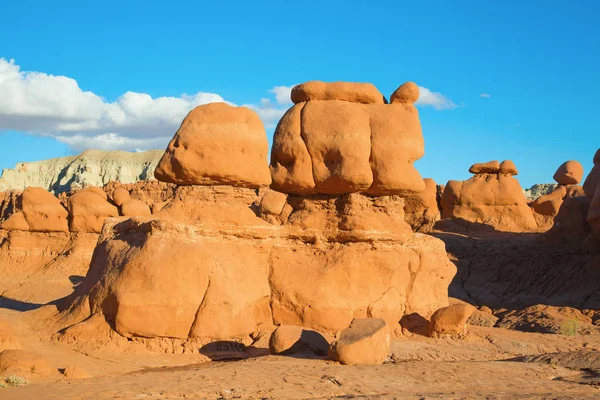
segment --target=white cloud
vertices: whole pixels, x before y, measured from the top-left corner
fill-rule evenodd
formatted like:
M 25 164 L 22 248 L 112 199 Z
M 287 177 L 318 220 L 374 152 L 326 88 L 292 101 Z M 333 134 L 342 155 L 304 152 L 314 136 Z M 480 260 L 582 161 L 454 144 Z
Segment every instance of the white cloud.
M 160 97 L 154 98 L 145 93 L 127 92 L 111 103 L 95 93 L 81 90 L 76 80 L 68 77 L 51 75 L 40 72 L 22 71 L 15 61 L 0 58 L 0 130 L 14 130 L 37 135 L 53 137 L 78 151 L 90 148 L 135 150 L 142 149 L 164 148 L 188 112 L 198 105 L 226 101 L 219 94 L 200 92 L 193 95 L 184 94 L 178 97 Z M 284 86 L 278 86 L 269 91 L 275 98 L 276 106 L 267 98 L 260 100 L 257 105 L 247 105 L 258 113 L 266 127 L 273 127 L 286 110 L 291 89 Z
M 480 94 L 480 97 L 483 98 L 491 98 L 492 96 L 492 95 L 487 93 L 484 93 Z
M 430 106 L 437 110 L 452 109 L 459 107 L 449 99 L 440 93 L 434 92 L 427 88 L 419 86 L 420 96 L 415 105 L 420 106 Z
M 278 104 L 283 105 L 288 105 L 292 104 L 291 97 L 291 92 L 292 88 L 296 85 L 293 85 L 289 86 L 277 86 L 270 90 L 269 92 L 275 95 L 275 98 Z

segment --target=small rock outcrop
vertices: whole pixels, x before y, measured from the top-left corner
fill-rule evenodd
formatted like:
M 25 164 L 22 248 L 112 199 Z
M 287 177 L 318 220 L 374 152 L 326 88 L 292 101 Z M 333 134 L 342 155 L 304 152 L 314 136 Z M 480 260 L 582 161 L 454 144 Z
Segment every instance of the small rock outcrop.
M 268 145 L 265 130 L 260 119 L 256 113 L 248 108 L 231 106 L 225 103 L 211 103 L 196 107 L 186 116 L 177 132 L 169 144 L 154 173 L 157 180 L 183 185 L 232 185 L 253 188 L 268 186 L 271 182 L 267 161 Z
M 103 191 L 97 188 L 89 188 L 77 192 L 69 198 L 68 202 L 69 214 L 69 227 L 71 232 L 87 232 L 100 233 L 104 222 L 106 218 L 119 216 L 118 208 L 107 201 L 107 196 Z
M 466 322 L 476 310 L 476 308 L 469 304 L 464 303 L 462 304 L 454 304 L 436 311 L 431 318 L 430 332 L 431 336 L 450 335 L 464 335 L 466 332 Z
M 346 365 L 372 365 L 381 364 L 387 359 L 390 348 L 390 334 L 388 326 L 384 320 L 377 318 L 355 318 L 351 323 L 349 327 L 343 330 L 339 339 L 331 344 L 329 354 L 332 359 Z
M 56 197 L 44 189 L 37 187 L 27 187 L 17 199 L 16 209 L 12 210 L 13 213 L 2 224 L 2 228 L 8 230 L 27 230 L 35 232 L 68 232 L 67 211 Z
M 537 230 L 537 225 L 532 212 L 527 203 L 519 182 L 512 176 L 517 171 L 513 164 L 506 161 L 501 164 L 497 161 L 492 161 L 487 163 L 473 165 L 469 170 L 476 174 L 467 181 L 449 181 L 445 187 L 441 200 L 442 218 L 450 218 L 462 225 L 480 224 L 502 231 L 517 232 Z M 506 165 L 505 172 L 501 172 L 501 165 Z

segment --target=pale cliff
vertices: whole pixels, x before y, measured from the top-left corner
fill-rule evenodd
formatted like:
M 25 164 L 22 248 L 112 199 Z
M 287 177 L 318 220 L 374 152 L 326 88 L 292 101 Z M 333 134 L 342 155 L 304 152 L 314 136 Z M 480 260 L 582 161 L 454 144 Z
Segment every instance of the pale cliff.
M 42 161 L 18 163 L 14 169 L 4 169 L 0 178 L 0 192 L 8 190 L 22 190 L 29 186 L 39 186 L 56 194 L 89 186 L 102 186 L 111 181 L 118 181 L 124 183 L 134 183 L 138 181 L 154 179 L 153 172 L 163 153 L 162 149 L 143 152 L 88 150 L 78 155 L 51 159 Z

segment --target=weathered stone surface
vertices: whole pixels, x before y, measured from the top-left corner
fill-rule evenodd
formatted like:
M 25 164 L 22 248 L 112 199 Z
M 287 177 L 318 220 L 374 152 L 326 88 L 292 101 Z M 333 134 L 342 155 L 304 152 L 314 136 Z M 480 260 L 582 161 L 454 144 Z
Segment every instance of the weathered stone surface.
M 583 177 L 584 171 L 582 164 L 575 160 L 571 160 L 564 163 L 558 168 L 553 177 L 556 182 L 563 185 L 578 184 L 582 181 Z
M 139 200 L 129 200 L 121 206 L 121 215 L 126 216 L 149 216 L 152 214 L 149 206 L 145 203 Z
M 590 198 L 594 197 L 596 191 L 596 187 L 600 184 L 600 148 L 595 154 L 593 159 L 594 163 L 594 166 L 587 176 L 583 186 L 586 196 L 590 197 Z
M 308 98 L 289 109 L 278 125 L 274 136 L 270 169 L 273 179 L 272 188 L 281 192 L 300 195 L 321 194 L 339 194 L 355 192 L 366 192 L 373 195 L 407 194 L 422 191 L 424 187 L 423 180 L 413 165 L 414 161 L 422 157 L 424 153 L 424 143 L 418 112 L 412 103 L 414 96 L 418 96 L 418 87 L 412 83 L 406 83 L 395 92 L 395 100 L 392 104 L 344 101 L 326 96 Z
M 594 231 L 600 233 L 600 184 L 596 188 L 595 194 L 591 201 L 587 218 L 588 223 L 589 223 Z
M 131 197 L 129 191 L 122 187 L 117 187 L 112 193 L 112 199 L 117 206 L 120 207 L 125 203 L 131 200 Z
M 177 132 L 169 144 L 154 173 L 157 180 L 183 185 L 220 185 L 225 184 L 253 188 L 268 186 L 271 182 L 267 160 L 268 144 L 265 130 L 259 117 L 254 111 L 244 107 L 234 107 L 224 103 L 212 103 L 196 107 L 186 116 Z
M 417 193 L 404 196 L 405 205 L 404 208 L 406 221 L 415 232 L 428 232 L 432 229 L 434 225 L 441 217 L 437 199 L 438 189 L 434 180 L 430 178 L 424 178 L 425 190 Z
M 329 354 L 332 359 L 347 365 L 372 365 L 381 364 L 387 359 L 390 347 L 390 334 L 389 329 L 385 321 L 379 318 L 354 318 L 351 323 L 350 326 L 342 331 L 340 339 L 332 343 L 330 347 Z
M 355 103 L 374 104 L 384 104 L 386 101 L 384 97 L 375 86 L 369 83 L 341 82 L 333 82 L 312 81 L 297 85 L 291 90 L 291 99 L 294 104 L 315 100 L 338 100 Z
M 449 181 L 444 190 L 442 198 L 442 218 L 451 218 L 460 223 L 485 225 L 501 231 L 519 232 L 526 231 L 534 231 L 538 228 L 531 209 L 527 204 L 522 189 L 518 181 L 510 175 L 479 173 L 466 181 Z
M 466 333 L 466 322 L 476 309 L 472 305 L 464 303 L 466 304 L 455 304 L 439 309 L 431 317 L 431 326 L 430 326 L 432 335 L 440 334 L 449 335 L 460 335 Z
M 76 193 L 69 198 L 69 227 L 72 232 L 89 232 L 100 233 L 105 219 L 111 217 L 117 217 L 119 214 L 117 208 L 111 204 L 103 197 L 94 191 L 88 190 L 83 190 Z
M 271 354 L 276 355 L 281 354 L 285 355 L 290 354 L 294 354 L 306 352 L 313 353 L 320 356 L 327 356 L 329 349 L 329 343 L 322 334 L 314 330 L 298 326 L 283 325 L 276 328 L 271 335 L 269 342 L 269 350 Z
M 390 103 L 413 104 L 418 100 L 420 95 L 418 86 L 412 82 L 407 82 L 402 85 L 391 95 L 390 99 Z
M 483 163 L 478 163 L 474 164 L 470 167 L 469 172 L 475 174 L 494 174 L 499 173 L 500 169 L 500 161 L 495 160 Z
M 499 171 L 500 174 L 505 174 L 513 176 L 514 175 L 518 175 L 518 171 L 513 161 L 509 160 L 505 160 L 500 164 Z

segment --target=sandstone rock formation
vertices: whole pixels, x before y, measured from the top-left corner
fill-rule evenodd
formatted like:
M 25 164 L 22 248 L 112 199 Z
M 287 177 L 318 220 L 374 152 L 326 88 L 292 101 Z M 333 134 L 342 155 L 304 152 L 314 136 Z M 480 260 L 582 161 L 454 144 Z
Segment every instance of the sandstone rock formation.
M 118 209 L 107 201 L 105 193 L 100 194 L 97 190 L 89 189 L 85 189 L 77 192 L 69 198 L 69 227 L 71 232 L 89 232 L 100 233 L 105 219 L 111 217 L 117 217 L 119 214 Z
M 177 132 L 169 144 L 154 173 L 157 180 L 183 185 L 233 185 L 254 188 L 269 185 L 271 181 L 269 173 L 267 160 L 268 144 L 265 130 L 257 114 L 248 108 L 231 106 L 225 103 L 212 103 L 196 107 L 186 116 Z
M 539 197 L 543 195 L 548 194 L 554 190 L 558 185 L 551 183 L 546 184 L 535 184 L 528 188 L 522 190 L 527 200 L 530 201 L 534 200 Z
M 384 97 L 373 84 L 367 83 L 337 82 L 328 83 L 320 81 L 311 81 L 297 85 L 291 90 L 291 99 L 294 104 L 305 102 L 312 100 L 340 100 L 354 103 L 375 104 L 383 104 L 387 102 Z
M 551 192 L 549 194 L 543 195 L 534 200 L 530 205 L 534 211 L 534 216 L 540 230 L 545 231 L 553 227 L 555 220 L 559 213 L 563 205 L 566 200 L 585 196 L 584 190 L 581 186 L 574 184 L 560 184 Z
M 68 232 L 67 211 L 61 204 L 59 200 L 50 193 L 44 189 L 36 187 L 30 187 L 25 189 L 21 195 L 17 197 L 16 203 L 11 215 L 2 223 L 1 228 L 8 230 L 28 230 L 36 232 Z
M 404 209 L 406 222 L 410 225 L 413 230 L 417 232 L 428 232 L 432 229 L 434 225 L 441 217 L 440 211 L 438 205 L 438 188 L 434 180 L 430 178 L 424 178 L 425 190 L 417 193 L 405 195 L 404 198 L 405 204 Z
M 118 181 L 124 183 L 133 183 L 144 180 L 153 179 L 153 172 L 163 152 L 156 150 L 141 152 L 87 150 L 78 155 L 35 162 L 18 163 L 14 169 L 4 169 L 0 178 L 0 192 L 10 190 L 23 190 L 29 186 L 41 187 L 56 195 L 65 192 L 90 186 L 102 186 L 111 181 Z
M 115 204 L 119 207 L 120 207 L 127 202 L 131 200 L 131 197 L 129 191 L 122 187 L 117 187 L 112 193 L 112 199 Z
M 140 200 L 132 199 L 121 205 L 121 216 L 149 216 L 152 214 L 149 206 L 145 203 Z
M 337 194 L 357 192 L 366 192 L 373 195 L 388 195 L 418 192 L 424 189 L 423 181 L 413 165 L 414 161 L 422 157 L 424 153 L 424 143 L 417 109 L 413 105 L 418 88 L 412 83 L 408 83 L 399 88 L 391 104 L 383 104 L 379 94 L 366 95 L 361 84 L 346 84 L 340 90 L 338 83 L 319 83 L 313 94 L 294 97 L 294 93 L 313 93 L 305 88 L 313 83 L 296 86 L 291 95 L 297 102 L 283 117 L 276 128 L 271 155 L 272 188 L 280 192 L 300 195 L 319 194 Z
M 474 176 L 466 181 L 449 181 L 445 187 L 442 197 L 442 218 L 451 218 L 461 224 L 471 225 L 478 224 L 488 226 L 500 231 L 510 231 L 514 232 L 533 231 L 538 228 L 532 212 L 528 206 L 519 182 L 511 176 L 513 173 L 500 173 L 500 163 L 494 161 L 488 163 L 472 165 L 470 171 L 476 171 Z M 497 171 L 495 172 L 477 172 L 479 171 Z M 510 171 L 514 170 L 511 165 Z
M 592 169 L 589 173 L 583 185 L 586 196 L 591 198 L 595 195 L 596 188 L 600 182 L 600 148 L 595 154 L 593 159 L 594 165 Z
M 582 181 L 584 172 L 583 166 L 579 162 L 574 160 L 571 160 L 564 163 L 558 168 L 553 177 L 555 181 L 562 185 L 567 185 L 578 184 Z
M 390 346 L 390 334 L 389 329 L 386 323 L 383 319 L 375 318 L 354 318 L 349 327 L 343 330 L 339 339 L 331 344 L 329 354 L 332 359 L 347 365 L 374 365 L 383 363 L 388 357 Z
M 466 322 L 476 309 L 472 305 L 464 303 L 466 304 L 455 304 L 439 309 L 431 316 L 431 336 L 442 335 L 462 335 L 466 333 Z
M 87 276 L 72 295 L 60 302 L 61 318 L 75 329 L 88 317 L 104 320 L 121 335 L 128 337 L 197 339 L 202 341 L 233 340 L 245 343 L 263 326 L 272 324 L 301 326 L 329 334 L 339 333 L 356 317 L 381 318 L 387 325 L 395 327 L 404 314 L 417 312 L 426 317 L 448 304 L 447 287 L 455 272 L 440 240 L 424 235 L 415 235 L 404 219 L 404 199 L 398 194 L 382 195 L 354 193 L 354 187 L 338 175 L 327 183 L 311 170 L 307 177 L 343 191 L 333 195 L 317 194 L 303 195 L 254 189 L 268 181 L 257 178 L 265 168 L 261 151 L 265 131 L 253 123 L 255 115 L 246 110 L 223 105 L 201 106 L 190 113 L 175 136 L 157 169 L 157 178 L 186 184 L 177 188 L 164 206 L 151 216 L 106 219 Z M 361 120 L 358 130 L 352 128 L 347 132 L 360 137 L 365 115 L 370 135 L 398 133 L 396 151 L 388 154 L 388 166 L 403 165 L 399 175 L 382 167 L 381 171 L 399 177 L 407 167 L 418 174 L 412 165 L 416 153 L 422 154 L 422 138 L 418 116 L 411 102 L 412 83 L 402 88 L 392 104 L 361 104 L 330 100 L 311 100 L 300 106 L 309 117 L 306 127 L 316 133 L 311 151 L 328 147 L 355 118 Z M 361 143 L 349 141 L 338 155 L 340 164 L 353 166 L 355 150 L 362 154 Z M 213 132 L 228 135 L 228 143 L 246 148 L 247 159 L 214 143 Z M 370 165 L 371 139 L 366 140 L 366 175 L 373 174 Z M 69 204 L 76 204 L 77 196 L 97 195 L 88 191 L 73 194 Z M 215 150 L 211 156 L 198 157 L 206 148 Z M 362 111 L 354 107 L 383 107 Z M 309 120 L 313 106 L 316 120 Z M 388 125 L 395 118 L 405 122 Z
M 280 355 L 294 354 L 306 352 L 313 353 L 319 356 L 326 356 L 329 351 L 329 342 L 325 339 L 323 335 L 316 331 L 302 327 L 296 326 L 283 325 L 276 328 L 271 335 L 269 342 L 269 350 L 272 355 Z

